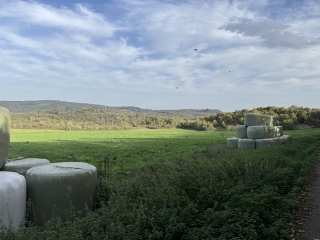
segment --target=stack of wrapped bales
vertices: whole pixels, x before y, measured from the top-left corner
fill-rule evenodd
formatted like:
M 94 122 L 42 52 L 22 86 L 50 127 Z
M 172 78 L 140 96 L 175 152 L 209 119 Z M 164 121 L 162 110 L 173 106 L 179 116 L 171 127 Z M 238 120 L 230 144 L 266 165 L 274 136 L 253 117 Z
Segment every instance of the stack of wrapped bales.
M 236 137 L 227 139 L 227 146 L 231 148 L 248 149 L 259 149 L 281 144 L 288 142 L 290 139 L 290 135 L 283 135 L 283 126 L 273 126 L 274 121 L 274 117 L 270 115 L 265 115 L 252 113 L 248 113 L 244 115 L 244 125 L 238 125 L 236 128 Z
M 26 183 L 25 178 L 17 173 L 1 171 L 0 174 L 0 228 L 2 224 L 5 228 L 10 226 L 16 229 L 20 226 L 24 219 L 26 207 Z M 10 137 L 10 113 L 8 109 L 0 107 L 0 169 L 3 169 L 7 162 L 8 153 L 9 149 Z
M 72 205 L 74 212 L 72 214 L 81 212 L 87 209 L 94 211 L 97 180 L 97 172 L 94 166 L 86 163 L 74 162 L 50 163 L 47 159 L 27 158 L 8 160 L 8 155 L 10 140 L 10 113 L 8 109 L 0 107 L 0 227 L 12 227 L 16 229 L 24 222 L 26 214 L 26 201 L 30 200 L 32 208 L 28 219 L 37 225 L 41 226 L 53 216 L 53 213 L 65 220 L 69 217 L 66 214 Z

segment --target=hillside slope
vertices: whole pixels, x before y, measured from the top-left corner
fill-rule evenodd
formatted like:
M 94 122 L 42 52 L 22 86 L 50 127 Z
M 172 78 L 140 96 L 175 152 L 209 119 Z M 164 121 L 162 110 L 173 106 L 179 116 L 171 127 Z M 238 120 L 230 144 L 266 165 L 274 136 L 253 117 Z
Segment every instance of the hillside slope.
M 107 110 L 116 110 L 125 111 L 129 113 L 137 114 L 141 114 L 153 116 L 169 116 L 194 117 L 203 117 L 209 115 L 215 114 L 221 112 L 220 110 L 216 109 L 191 109 L 169 110 L 159 110 L 143 109 L 136 107 L 129 106 L 119 107 L 113 107 L 95 104 L 79 103 L 70 102 L 55 100 L 40 100 L 38 101 L 0 101 L 0 106 L 8 108 L 11 113 L 27 113 L 40 110 L 48 110 L 57 109 L 70 111 L 71 110 L 76 110 L 84 108 L 101 108 Z
M 100 105 L 81 103 L 76 103 L 63 101 L 55 100 L 41 100 L 37 101 L 0 101 L 0 106 L 2 106 L 8 108 L 11 113 L 25 113 L 40 110 L 60 109 L 67 110 L 73 110 L 82 108 L 87 107 L 104 108 L 104 106 Z

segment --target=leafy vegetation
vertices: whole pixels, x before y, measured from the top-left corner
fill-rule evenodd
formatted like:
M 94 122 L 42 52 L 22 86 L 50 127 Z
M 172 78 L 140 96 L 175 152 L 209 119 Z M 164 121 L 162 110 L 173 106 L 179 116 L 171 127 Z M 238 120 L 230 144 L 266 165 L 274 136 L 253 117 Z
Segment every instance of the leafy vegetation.
M 235 125 L 242 125 L 244 122 L 244 113 L 259 113 L 272 115 L 276 117 L 274 124 L 283 126 L 285 130 L 295 129 L 298 125 L 302 124 L 314 127 L 320 127 L 320 109 L 315 109 L 292 106 L 288 108 L 278 107 L 262 107 L 249 110 L 245 109 L 237 111 L 225 113 L 215 110 L 211 110 L 207 109 L 203 110 L 163 110 L 159 111 L 135 108 L 133 107 L 109 108 L 85 108 L 69 110 L 63 109 L 54 109 L 43 111 L 36 111 L 25 113 L 11 113 L 12 124 L 12 128 L 17 129 L 33 129 L 78 130 L 119 130 L 143 128 L 157 129 L 168 128 L 179 128 L 205 131 L 217 128 L 223 128 L 229 130 L 235 130 Z
M 90 108 L 84 108 L 76 110 L 67 110 L 57 109 L 42 111 L 37 111 L 26 113 L 11 113 L 12 124 L 12 128 L 21 129 L 44 129 L 67 130 L 119 130 L 139 128 L 149 128 L 153 129 L 160 128 L 174 128 L 178 127 L 185 128 L 190 128 L 186 125 L 191 121 L 195 123 L 192 128 L 196 128 L 199 130 L 212 130 L 213 128 L 212 124 L 202 120 L 199 120 L 199 117 L 203 117 L 217 112 L 217 110 L 178 110 L 156 111 L 149 110 L 145 112 L 137 111 L 137 108 L 116 109 Z
M 293 129 L 299 124 L 306 124 L 311 126 L 320 127 L 320 108 L 305 108 L 296 106 L 292 106 L 288 108 L 280 107 L 268 106 L 270 107 L 261 107 L 250 110 L 245 109 L 227 113 L 219 113 L 213 116 L 210 116 L 203 118 L 207 121 L 212 123 L 215 127 L 220 126 L 227 129 L 233 126 L 238 125 L 244 125 L 244 113 L 253 113 L 266 114 L 271 115 L 276 117 L 274 125 L 278 126 L 282 126 L 288 130 Z
M 320 129 L 310 129 L 284 132 L 292 136 L 292 143 L 265 149 L 251 151 L 225 148 L 225 139 L 228 134 L 234 135 L 234 132 L 226 132 L 224 136 L 221 131 L 210 132 L 212 139 L 224 139 L 224 145 L 197 147 L 191 155 L 163 162 L 161 160 L 145 164 L 133 171 L 124 173 L 120 171 L 111 172 L 107 169 L 100 168 L 97 207 L 96 212 L 88 212 L 84 218 L 75 218 L 71 212 L 69 220 L 64 223 L 58 218 L 54 218 L 43 227 L 24 227 L 15 232 L 10 229 L 2 230 L 0 237 L 4 239 L 290 239 L 289 224 L 293 219 L 292 213 L 297 203 L 297 194 L 304 183 L 319 151 L 320 143 Z M 18 145 L 26 142 L 25 136 L 13 132 L 13 137 L 15 144 L 10 148 L 18 151 Z M 98 136 L 87 132 L 88 137 L 85 141 L 93 147 Z M 174 141 L 170 142 L 170 137 L 165 138 L 169 145 L 186 138 L 173 135 Z M 35 153 L 44 146 L 37 147 L 36 143 L 29 147 Z M 175 134 L 185 134 L 189 131 L 176 130 Z M 147 132 L 159 133 L 161 130 L 148 130 Z M 196 138 L 189 137 L 189 142 L 196 142 Z M 205 132 L 195 132 L 201 138 Z M 61 143 L 68 137 L 61 135 Z M 46 144 L 54 144 L 53 137 Z M 101 145 L 102 154 L 106 145 Z M 171 148 L 171 154 L 175 152 L 175 147 Z M 57 150 L 56 146 L 52 145 L 52 149 Z M 185 146 L 186 151 L 191 146 Z M 71 150 L 76 153 L 76 148 Z M 66 148 L 72 145 L 66 144 Z

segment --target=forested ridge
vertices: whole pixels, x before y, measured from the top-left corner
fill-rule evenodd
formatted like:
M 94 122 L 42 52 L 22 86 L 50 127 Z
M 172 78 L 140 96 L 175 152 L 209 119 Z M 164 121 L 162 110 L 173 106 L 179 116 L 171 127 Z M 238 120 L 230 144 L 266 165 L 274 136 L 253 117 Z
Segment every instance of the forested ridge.
M 7 108 L 10 112 L 15 113 L 24 113 L 31 112 L 39 110 L 62 109 L 67 110 L 72 110 L 79 109 L 87 107 L 98 108 L 103 108 L 106 106 L 94 104 L 80 103 L 69 102 L 56 100 L 39 100 L 37 101 L 0 101 L 0 106 Z
M 184 124 L 197 122 L 198 126 L 197 128 L 193 127 L 193 129 L 204 130 L 208 130 L 213 129 L 213 125 L 204 120 L 204 116 L 212 114 L 212 111 L 208 110 L 172 110 L 156 111 L 148 113 L 126 110 L 95 108 L 81 108 L 83 109 L 72 110 L 54 109 L 45 111 L 41 110 L 25 113 L 11 113 L 11 124 L 12 128 L 25 129 L 46 129 L 69 130 L 120 130 L 138 128 L 173 128 L 180 127 Z
M 86 108 L 97 108 L 106 110 L 111 111 L 124 111 L 129 113 L 133 113 L 149 115 L 154 116 L 178 116 L 190 118 L 191 117 L 203 117 L 207 115 L 217 113 L 222 111 L 215 109 L 190 109 L 168 110 L 158 110 L 146 109 L 130 106 L 126 106 L 114 107 L 103 105 L 82 103 L 78 103 L 70 102 L 55 100 L 39 100 L 37 101 L 0 101 L 0 106 L 8 108 L 11 113 L 27 113 L 42 110 L 65 110 L 67 111 L 78 110 Z
M 320 108 L 307 108 L 295 106 L 287 107 L 289 108 L 269 106 L 270 107 L 261 107 L 250 110 L 246 109 L 239 110 L 232 112 L 223 112 L 213 113 L 212 110 L 170 110 L 156 111 L 151 110 L 148 114 L 143 111 L 135 111 L 130 106 L 126 109 L 100 108 L 84 108 L 72 110 L 61 109 L 41 110 L 25 113 L 11 113 L 12 128 L 23 129 L 46 129 L 69 130 L 116 130 L 140 128 L 179 128 L 199 130 L 212 130 L 218 127 L 230 130 L 234 130 L 236 125 L 242 125 L 244 122 L 244 113 L 254 113 L 267 114 L 275 116 L 275 120 L 274 125 L 279 125 L 284 126 L 284 129 L 293 129 L 300 124 L 304 124 L 315 127 L 320 127 Z

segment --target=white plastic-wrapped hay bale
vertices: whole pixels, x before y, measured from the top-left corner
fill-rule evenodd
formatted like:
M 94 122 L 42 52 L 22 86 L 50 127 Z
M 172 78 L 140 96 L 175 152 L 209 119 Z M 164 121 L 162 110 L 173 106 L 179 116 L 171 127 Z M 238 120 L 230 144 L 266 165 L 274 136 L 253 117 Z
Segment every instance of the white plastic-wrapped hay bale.
M 238 142 L 238 148 L 241 149 L 255 149 L 255 140 L 251 139 L 239 139 Z
M 7 164 L 4 166 L 3 170 L 6 171 L 15 172 L 25 176 L 26 171 L 32 167 L 37 166 L 48 164 L 50 163 L 50 161 L 46 159 L 34 158 L 24 158 L 26 159 L 12 160 L 8 160 Z
M 237 125 L 236 128 L 236 137 L 239 138 L 247 138 L 247 127 L 244 125 Z
M 291 136 L 289 135 L 283 135 L 282 137 L 283 143 L 287 143 L 291 141 Z
M 277 126 L 277 116 L 273 116 L 273 125 L 276 126 Z
M 283 141 L 282 137 L 275 137 L 274 140 L 274 145 L 280 145 L 284 142 Z
M 249 139 L 262 139 L 266 137 L 266 130 L 265 126 L 251 126 L 247 127 L 247 135 Z
M 0 169 L 6 164 L 7 160 L 9 147 L 10 139 L 10 114 L 9 110 L 3 107 L 0 107 Z
M 25 216 L 26 208 L 26 183 L 25 178 L 21 175 L 17 173 L 13 172 L 0 171 L 0 226 L 2 225 L 6 227 L 12 226 L 13 228 L 17 229 L 24 220 Z
M 283 144 L 285 140 L 284 140 L 283 136 L 279 136 L 281 137 L 277 137 L 279 142 L 281 143 L 279 144 Z
M 284 136 L 283 135 L 283 126 L 277 126 L 279 130 L 279 136 L 278 137 Z
M 265 138 L 271 138 L 280 137 L 281 133 L 281 130 L 279 126 L 265 126 L 266 134 Z
M 262 125 L 269 126 L 273 126 L 273 116 L 269 115 L 265 115 L 253 113 L 246 113 L 248 114 L 244 114 L 244 125 L 247 126 L 257 126 Z
M 257 139 L 255 140 L 256 144 L 256 149 L 261 149 L 275 145 L 274 144 L 274 138 L 266 138 L 264 139 Z
M 238 148 L 238 142 L 239 138 L 233 137 L 235 138 L 227 138 L 227 147 L 232 148 Z
M 97 172 L 95 166 L 82 162 L 63 162 L 59 163 L 54 163 L 30 168 L 26 173 L 25 176 L 27 184 L 28 200 L 30 199 L 33 205 L 29 220 L 41 226 L 55 214 L 59 216 L 65 221 L 67 217 L 65 211 L 70 209 L 70 203 L 76 212 L 84 210 L 87 205 L 90 210 L 95 209 L 95 201 L 97 178 Z

